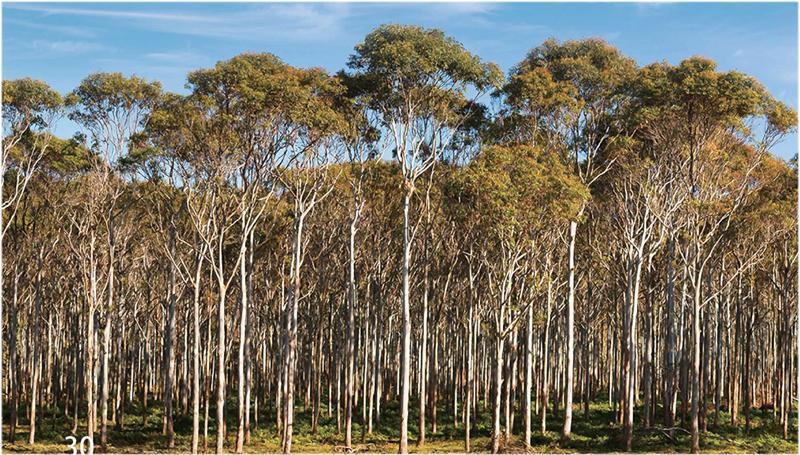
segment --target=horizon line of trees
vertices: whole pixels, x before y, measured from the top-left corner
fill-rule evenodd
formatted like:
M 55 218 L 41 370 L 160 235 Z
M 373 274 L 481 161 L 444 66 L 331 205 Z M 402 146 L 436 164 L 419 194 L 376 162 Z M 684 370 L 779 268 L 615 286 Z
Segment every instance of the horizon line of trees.
M 436 29 L 385 24 L 364 37 L 341 72 L 296 68 L 267 53 L 242 54 L 187 75 L 187 94 L 164 93 L 159 83 L 117 73 L 92 73 L 66 96 L 33 79 L 3 81 L 3 148 L 0 163 L 0 303 L 3 307 L 4 418 L 11 443 L 22 420 L 30 425 L 30 445 L 46 410 L 73 418 L 72 432 L 99 433 L 103 452 L 134 402 L 142 408 L 145 423 L 153 399 L 163 408 L 163 432 L 173 448 L 175 415 L 192 415 L 191 451 L 226 449 L 226 416 L 235 415 L 235 453 L 242 453 L 255 427 L 273 427 L 281 436 L 283 453 L 291 453 L 297 405 L 311 411 L 311 432 L 317 432 L 320 416 L 335 417 L 345 448 L 353 447 L 353 421 L 361 422 L 362 440 L 380 425 L 388 403 L 399 403 L 399 453 L 409 452 L 409 407 L 417 408 L 417 446 L 437 430 L 439 409 L 446 407 L 470 452 L 471 426 L 480 413 L 492 413 L 492 453 L 500 452 L 518 426 L 525 445 L 553 419 L 562 420 L 561 443 L 569 445 L 573 419 L 587 418 L 592 400 L 607 399 L 623 432 L 620 448 L 631 452 L 634 427 L 657 428 L 674 441 L 676 431 L 689 431 L 693 454 L 701 450 L 701 435 L 727 412 L 732 425 L 750 426 L 753 407 L 769 407 L 789 439 L 797 392 L 797 164 L 772 156 L 773 147 L 796 129 L 797 115 L 747 74 L 719 71 L 713 61 L 700 57 L 640 66 L 603 40 L 547 41 L 532 50 L 506 75 Z M 81 127 L 74 138 L 56 138 L 52 129 L 65 116 Z

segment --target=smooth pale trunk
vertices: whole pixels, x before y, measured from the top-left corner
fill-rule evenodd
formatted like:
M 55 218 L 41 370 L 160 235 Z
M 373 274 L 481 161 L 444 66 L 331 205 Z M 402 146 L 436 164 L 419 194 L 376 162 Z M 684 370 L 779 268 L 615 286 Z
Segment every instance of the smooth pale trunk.
M 210 399 L 212 379 L 211 373 L 212 373 L 213 364 L 211 356 L 212 334 L 212 326 L 211 322 L 212 318 L 212 310 L 210 307 L 209 310 L 206 337 L 206 345 L 204 357 L 204 374 L 203 381 L 204 393 L 203 399 L 204 403 L 203 434 L 203 452 L 207 451 L 208 445 L 209 415 Z
M 722 336 L 723 332 L 722 325 L 722 318 L 720 300 L 722 297 L 720 296 L 715 299 L 716 327 L 716 348 L 715 371 L 715 377 L 716 381 L 714 402 L 715 406 L 715 412 L 713 426 L 717 428 L 719 421 L 722 393 L 722 361 L 723 357 L 722 344 Z
M 10 371 L 9 380 L 9 386 L 11 390 L 11 412 L 9 425 L 10 427 L 8 441 L 15 442 L 19 403 L 19 383 L 20 379 L 17 349 L 18 306 L 18 281 L 14 272 L 14 286 L 9 327 L 9 367 Z M 73 401 L 77 402 L 77 392 Z M 76 363 L 76 370 L 79 368 Z M 74 423 L 77 425 L 77 418 Z M 0 283 L 2 282 L 2 278 L 0 278 Z
M 501 327 L 498 327 L 497 334 L 495 341 L 495 390 L 493 408 L 492 446 L 492 453 L 495 454 L 499 452 L 500 439 L 501 435 L 500 426 L 501 403 L 503 379 L 502 375 L 503 363 L 503 357 L 504 345 Z M 500 321 L 506 316 L 501 308 Z
M 671 429 L 674 425 L 675 417 L 675 405 L 677 398 L 677 390 L 675 386 L 676 371 L 675 366 L 675 314 L 674 302 L 675 298 L 675 281 L 672 261 L 674 256 L 674 237 L 670 234 L 668 241 L 668 254 L 666 263 L 667 271 L 666 298 L 666 332 L 665 355 L 665 404 L 664 408 L 665 412 L 665 426 Z M 669 429 L 669 434 L 672 438 L 674 431 Z
M 701 273 L 697 273 L 694 289 L 694 293 L 692 301 L 692 344 L 693 348 L 692 357 L 692 366 L 691 389 L 692 393 L 691 402 L 691 453 L 699 453 L 699 414 L 700 390 L 701 346 L 700 327 L 701 323 L 700 318 L 701 300 L 700 287 Z
M 217 314 L 218 334 L 216 375 L 217 377 L 216 416 L 216 453 L 219 454 L 223 453 L 224 447 L 224 440 L 225 430 L 224 425 L 225 381 L 225 318 L 226 286 L 222 277 L 218 275 L 219 295 Z M 220 268 L 223 263 L 222 258 L 222 241 L 220 238 L 218 248 L 218 265 Z
M 512 330 L 509 344 L 512 348 L 509 353 L 509 357 L 507 360 L 507 370 L 504 395 L 505 395 L 504 419 L 505 427 L 504 425 L 505 440 L 510 442 L 513 426 L 513 394 L 512 390 L 516 380 L 517 344 L 517 338 L 518 330 Z M 509 324 L 514 318 L 514 313 L 512 310 L 509 315 Z
M 192 345 L 193 369 L 192 415 L 193 417 L 191 450 L 193 455 L 198 453 L 199 443 L 200 393 L 200 346 L 201 342 L 200 335 L 200 282 L 202 270 L 202 264 L 203 258 L 201 253 L 197 258 L 197 264 L 194 284 L 193 307 L 193 347 Z
M 167 437 L 167 446 L 172 449 L 175 445 L 174 438 L 173 415 L 173 400 L 172 387 L 173 377 L 175 373 L 175 356 L 174 352 L 176 325 L 176 319 L 175 315 L 176 307 L 176 273 L 174 261 L 170 261 L 168 281 L 168 308 L 166 326 L 166 331 L 164 339 L 164 354 L 162 367 L 164 372 L 163 381 L 164 405 L 164 433 Z M 176 260 L 176 239 L 175 226 L 171 223 L 169 235 L 169 246 L 172 257 Z
M 419 408 L 418 413 L 419 420 L 417 446 L 423 448 L 425 441 L 425 423 L 427 372 L 428 360 L 427 356 L 428 342 L 427 344 L 428 332 L 428 269 L 426 263 L 423 290 L 423 302 L 422 315 L 423 321 L 422 328 L 420 352 L 419 351 L 420 361 L 419 384 L 420 385 L 419 396 Z
M 650 427 L 651 406 L 653 406 L 652 393 L 652 385 L 653 349 L 652 328 L 654 323 L 653 318 L 652 298 L 650 293 L 645 290 L 646 314 L 644 322 L 645 350 L 645 358 L 643 367 L 644 381 L 644 420 L 643 424 L 646 429 Z
M 16 352 L 16 323 L 10 327 L 13 331 L 11 337 L 9 356 L 11 373 L 10 383 L 12 398 L 12 408 L 9 439 L 13 443 L 15 438 L 16 417 L 18 402 L 16 384 L 16 366 L 14 362 Z M 5 206 L 4 191 L 0 191 L 0 309 L 4 308 L 4 281 L 5 265 L 3 248 L 5 231 L 5 219 L 3 207 Z M 0 159 L 0 189 L 5 188 L 6 156 L 6 150 L 2 150 L 3 155 Z M 0 403 L 0 422 L 2 419 L 2 403 Z M 12 311 L 13 318 L 16 319 L 16 307 Z M 2 425 L 0 425 L 0 443 L 2 440 Z M 2 343 L 0 343 L 0 357 L 2 357 Z M 16 287 L 16 273 L 14 286 Z
M 107 313 L 103 331 L 102 383 L 101 400 L 101 448 L 104 453 L 106 451 L 108 438 L 107 434 L 108 414 L 109 380 L 109 362 L 111 343 L 111 315 Z
M 327 412 L 327 417 L 328 419 L 332 418 L 333 394 L 334 361 L 333 356 L 333 334 L 334 330 L 333 325 L 333 298 L 329 298 L 328 333 L 327 345 L 328 356 L 327 358 L 328 362 L 327 366 L 328 370 L 328 378 L 327 385 L 328 383 Z
M 628 316 L 625 321 L 628 326 L 625 335 L 626 349 L 628 354 L 626 376 L 625 416 L 624 427 L 626 451 L 631 451 L 633 427 L 634 410 L 636 398 L 635 375 L 637 370 L 636 359 L 636 348 L 638 309 L 638 299 L 640 291 L 640 287 L 642 264 L 642 257 L 638 254 L 629 268 L 629 288 L 628 299 L 626 312 Z
M 142 413 L 142 429 L 147 428 L 148 414 L 148 398 L 149 382 L 148 378 L 149 370 L 150 353 L 149 330 L 149 324 L 145 326 L 145 340 L 143 349 L 144 353 L 144 364 L 142 367 L 142 384 L 141 391 Z
M 295 225 L 295 233 L 293 257 L 293 283 L 291 287 L 290 300 L 287 329 L 287 353 L 285 367 L 286 375 L 284 387 L 285 392 L 283 454 L 291 453 L 294 417 L 294 389 L 297 342 L 297 323 L 300 295 L 300 268 L 302 256 L 302 239 L 304 223 L 304 215 L 299 215 Z
M 246 236 L 243 236 L 239 259 L 238 260 L 240 268 L 240 313 L 238 359 L 238 376 L 237 393 L 238 405 L 238 424 L 236 442 L 236 453 L 242 453 L 244 442 L 246 406 L 245 401 L 246 363 L 246 338 L 248 311 L 247 276 L 246 263 L 245 259 L 247 252 L 246 242 L 247 242 Z
M 467 375 L 467 379 L 466 396 L 464 402 L 464 410 L 463 414 L 464 418 L 464 449 L 467 454 L 470 450 L 471 410 L 471 406 L 473 398 L 474 377 L 473 354 L 473 311 L 475 294 L 474 289 L 474 276 L 472 270 L 472 264 L 470 261 L 469 266 L 469 291 L 470 293 L 468 301 L 467 322 L 467 347 L 466 351 Z
M 531 434 L 531 396 L 533 368 L 533 305 L 529 305 L 527 312 L 526 342 L 525 377 L 525 383 L 524 424 L 525 428 L 524 433 L 524 440 L 526 447 L 530 446 Z
M 368 394 L 369 370 L 368 366 L 371 341 L 370 338 L 370 305 L 368 300 L 366 306 L 366 310 L 362 317 L 363 323 L 362 363 L 361 380 L 361 406 L 362 414 L 361 441 L 365 443 L 367 422 L 367 410 L 369 399 Z M 369 294 L 369 283 L 367 286 L 367 294 Z
M 245 327 L 245 378 L 245 437 L 244 444 L 250 444 L 251 435 L 250 422 L 250 409 L 252 381 L 252 363 L 250 357 L 250 353 L 252 349 L 252 344 L 250 326 L 248 323 Z M 252 274 L 254 254 L 254 233 L 251 229 L 248 240 L 249 245 L 247 257 L 246 276 L 244 285 L 247 290 L 248 297 L 253 296 Z M 257 399 L 256 401 L 256 424 L 257 422 Z
M 401 373 L 400 420 L 400 432 L 399 453 L 404 454 L 408 453 L 408 411 L 410 388 L 410 361 L 411 339 L 409 267 L 410 263 L 409 214 L 409 210 L 411 194 L 410 190 L 405 192 L 403 211 L 404 215 L 403 234 L 403 257 L 402 280 L 403 290 L 402 319 Z
M 32 359 L 32 372 L 30 396 L 30 410 L 29 417 L 30 421 L 29 436 L 29 444 L 33 445 L 35 441 L 36 427 L 37 400 L 39 392 L 39 385 L 41 377 L 41 348 L 38 342 L 33 346 Z M 41 251 L 40 249 L 38 262 L 39 270 L 37 274 L 36 286 L 34 322 L 32 322 L 33 334 L 33 340 L 38 340 L 40 336 L 40 322 L 42 307 L 41 282 Z
M 97 307 L 97 277 L 96 264 L 94 255 L 95 249 L 95 238 L 92 234 L 90 241 L 90 295 L 89 310 L 87 313 L 87 343 L 86 362 L 87 366 L 86 371 L 87 426 L 87 436 L 93 440 L 95 428 L 95 404 L 94 389 L 95 379 L 94 368 L 95 346 L 94 340 L 95 326 L 95 311 Z
M 355 336 L 354 332 L 355 328 L 355 310 L 357 295 L 357 291 L 355 279 L 355 247 L 356 219 L 354 217 L 350 224 L 348 273 L 349 281 L 348 315 L 347 324 L 347 339 L 346 344 L 347 348 L 346 385 L 345 428 L 345 447 L 351 448 L 352 444 L 352 426 L 354 387 L 355 376 L 354 374 L 355 352 L 354 340 Z
M 372 436 L 373 428 L 373 414 L 375 405 L 377 385 L 377 372 L 379 359 L 378 354 L 379 335 L 378 322 L 378 315 L 380 306 L 378 302 L 378 307 L 373 311 L 372 330 L 372 337 L 370 355 L 370 360 L 368 364 L 371 369 L 369 391 L 369 404 L 367 424 L 367 434 Z
M 550 326 L 552 307 L 552 282 L 548 277 L 547 304 L 547 308 L 545 318 L 545 325 L 544 330 L 542 372 L 543 377 L 542 382 L 542 386 L 540 430 L 543 437 L 546 433 L 546 424 L 549 394 L 550 348 L 549 344 L 550 340 Z
M 430 375 L 431 385 L 431 398 L 430 402 L 431 414 L 431 434 L 437 434 L 437 408 L 438 403 L 439 359 L 439 352 L 440 344 L 438 326 L 435 325 L 433 336 L 433 355 L 431 360 L 432 366 Z M 458 429 L 458 385 L 454 385 L 454 391 L 453 395 L 454 399 L 454 427 Z M 460 383 L 464 371 L 460 369 L 458 377 Z
M 571 221 L 569 227 L 569 247 L 568 270 L 568 287 L 566 333 L 567 341 L 566 345 L 565 386 L 565 407 L 564 424 L 562 430 L 562 441 L 566 442 L 571 438 L 573 390 L 574 341 L 575 285 L 575 249 L 577 222 Z

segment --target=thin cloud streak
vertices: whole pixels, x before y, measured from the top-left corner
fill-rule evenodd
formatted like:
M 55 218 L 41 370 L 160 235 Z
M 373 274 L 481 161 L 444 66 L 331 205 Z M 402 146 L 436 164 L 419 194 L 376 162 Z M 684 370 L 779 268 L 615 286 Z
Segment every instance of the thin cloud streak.
M 11 25 L 18 26 L 35 30 L 42 30 L 42 31 L 77 37 L 90 38 L 97 36 L 97 34 L 85 27 L 78 27 L 66 26 L 52 25 L 16 19 L 4 19 L 5 25 Z
M 230 13 L 183 14 L 167 12 L 148 12 L 86 8 L 71 8 L 14 4 L 5 6 L 11 9 L 42 13 L 44 15 L 68 15 L 90 17 L 101 17 L 130 19 L 136 21 L 130 25 L 161 32 L 183 35 L 246 40 L 256 40 L 274 38 L 302 41 L 311 41 L 330 38 L 343 32 L 346 28 L 342 24 L 351 14 L 349 5 L 332 3 L 318 4 L 262 4 L 255 7 L 248 5 L 245 11 Z M 276 23 L 281 27 L 269 26 Z
M 49 15 L 71 15 L 101 17 L 106 17 L 168 21 L 199 22 L 212 22 L 214 18 L 202 16 L 177 14 L 163 13 L 155 13 L 128 11 L 117 11 L 101 9 L 71 8 L 60 8 L 10 4 L 5 7 L 12 9 L 35 12 L 40 12 Z
M 82 41 L 58 41 L 36 40 L 31 43 L 32 47 L 37 50 L 61 54 L 80 54 L 101 51 L 107 51 L 111 49 L 99 43 Z

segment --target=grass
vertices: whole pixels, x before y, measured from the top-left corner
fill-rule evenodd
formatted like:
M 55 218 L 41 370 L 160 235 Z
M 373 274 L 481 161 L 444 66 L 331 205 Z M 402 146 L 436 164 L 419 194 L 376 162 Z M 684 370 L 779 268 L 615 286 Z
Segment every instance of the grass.
M 573 436 L 564 446 L 558 441 L 563 418 L 549 415 L 547 433 L 543 435 L 538 431 L 538 419 L 534 418 L 534 430 L 530 451 L 556 453 L 597 453 L 618 452 L 622 450 L 622 429 L 614 420 L 613 412 L 606 400 L 591 403 L 589 416 L 585 418 L 582 410 L 576 405 L 573 420 Z M 788 440 L 782 439 L 782 428 L 767 414 L 754 409 L 750 432 L 744 430 L 743 416 L 739 427 L 731 427 L 728 413 L 722 413 L 719 428 L 712 428 L 711 422 L 700 440 L 702 451 L 709 453 L 798 453 L 797 439 Z M 122 431 L 113 431 L 113 425 L 109 425 L 109 452 L 118 453 L 185 453 L 190 450 L 192 421 L 190 416 L 177 416 L 174 421 L 176 449 L 166 449 L 166 437 L 161 434 L 161 409 L 157 402 L 149 406 L 146 426 L 142 424 L 142 408 L 134 403 L 128 405 Z M 65 436 L 70 435 L 72 420 L 56 409 L 38 423 L 36 445 L 27 445 L 29 426 L 18 425 L 16 443 L 10 443 L 4 438 L 3 450 L 9 452 L 70 453 Z M 330 419 L 323 409 L 317 434 L 311 433 L 311 413 L 301 407 L 296 408 L 293 447 L 295 453 L 320 453 L 343 452 L 344 435 L 337 432 L 335 411 Z M 442 403 L 439 412 L 437 434 L 431 434 L 429 414 L 425 445 L 421 448 L 416 446 L 417 422 L 416 406 L 412 403 L 409 421 L 409 451 L 420 453 L 444 453 L 463 452 L 463 427 L 453 425 L 452 406 Z M 361 437 L 360 409 L 356 410 L 353 428 L 353 450 L 360 452 L 397 453 L 399 437 L 399 422 L 398 403 L 392 402 L 383 408 L 381 422 L 373 424 L 374 434 Z M 632 448 L 637 452 L 681 453 L 689 452 L 690 440 L 688 433 L 677 431 L 673 442 L 661 431 L 643 429 L 637 414 Z M 280 453 L 280 437 L 276 433 L 274 412 L 270 409 L 268 413 L 260 416 L 259 427 L 251 431 L 251 444 L 244 447 L 247 453 Z M 489 452 L 491 445 L 491 409 L 486 409 L 477 415 L 471 435 L 472 452 Z M 514 435 L 502 444 L 505 452 L 525 452 L 522 436 L 523 416 L 518 411 L 514 420 Z M 236 404 L 231 400 L 226 413 L 228 432 L 225 448 L 232 451 L 235 445 L 236 427 Z M 216 431 L 212 419 L 209 429 L 208 452 L 214 452 Z M 797 420 L 792 418 L 789 437 L 796 438 Z M 85 421 L 81 421 L 76 437 L 79 441 L 85 430 Z M 95 435 L 96 451 L 99 451 L 99 431 Z M 7 425 L 3 427 L 4 435 L 9 434 Z M 201 449 L 203 426 L 201 414 Z M 210 415 L 216 415 L 212 407 Z

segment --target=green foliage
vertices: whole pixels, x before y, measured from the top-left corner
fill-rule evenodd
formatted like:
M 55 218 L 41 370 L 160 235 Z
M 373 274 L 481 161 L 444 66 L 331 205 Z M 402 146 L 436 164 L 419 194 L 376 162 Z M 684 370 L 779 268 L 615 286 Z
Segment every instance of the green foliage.
M 60 94 L 48 86 L 45 82 L 28 78 L 12 80 L 4 80 L 2 84 L 2 103 L 4 128 L 7 135 L 12 135 L 24 129 L 31 128 L 35 129 L 48 127 L 53 113 L 62 107 L 63 101 Z
M 286 64 L 272 54 L 265 53 L 257 54 L 244 53 L 226 61 L 219 62 L 214 68 L 195 71 L 188 75 L 188 86 L 192 90 L 191 99 L 199 105 L 212 110 L 218 115 L 241 122 L 259 122 L 264 116 L 273 121 L 281 116 L 287 124 L 295 124 L 324 133 L 329 133 L 340 128 L 342 119 L 332 108 L 333 97 L 339 95 L 343 89 L 337 80 L 320 69 L 298 69 Z
M 554 153 L 527 146 L 491 146 L 482 150 L 475 160 L 463 170 L 456 187 L 450 189 L 460 192 L 456 197 L 469 209 L 463 214 L 474 219 L 490 234 L 507 240 L 516 235 L 524 235 L 561 220 L 568 220 L 576 217 L 580 207 L 588 197 L 587 189 L 570 172 Z
M 75 173 L 85 171 L 88 169 L 96 158 L 89 150 L 77 141 L 73 139 L 63 139 L 54 136 L 50 140 L 47 152 L 43 158 L 41 164 L 44 169 L 57 174 L 65 176 L 69 176 Z
M 420 96 L 428 95 L 446 97 L 442 89 L 451 88 L 454 94 L 461 94 L 471 84 L 479 91 L 498 86 L 502 79 L 498 66 L 491 63 L 486 63 L 467 51 L 462 45 L 439 30 L 393 24 L 381 26 L 367 35 L 364 41 L 355 47 L 355 54 L 350 57 L 349 64 L 350 68 L 365 76 L 366 81 L 370 82 L 374 96 L 382 98 L 393 98 L 403 94 L 409 94 L 416 101 L 424 101 Z
M 507 141 L 545 146 L 560 153 L 564 161 L 575 167 L 574 171 L 585 181 L 591 181 L 599 161 L 611 139 L 624 129 L 623 114 L 628 98 L 625 88 L 636 72 L 635 63 L 610 45 L 599 39 L 591 39 L 560 42 L 551 38 L 529 52 L 525 59 L 512 69 L 509 82 L 498 95 L 504 95 L 508 106 L 505 115 L 507 121 L 496 135 Z
M 149 82 L 136 76 L 126 77 L 120 73 L 94 73 L 85 78 L 74 91 L 67 96 L 66 103 L 70 110 L 69 118 L 89 130 L 91 142 L 90 147 L 105 158 L 112 167 L 127 154 L 132 141 L 141 128 L 145 126 L 150 111 L 159 99 L 161 94 L 161 86 L 159 82 Z
M 313 152 L 325 138 L 344 133 L 346 122 L 336 104 L 344 89 L 337 79 L 330 76 L 320 69 L 299 69 L 286 64 L 273 55 L 266 54 L 243 54 L 217 64 L 214 68 L 195 71 L 188 75 L 188 87 L 192 92 L 185 97 L 171 94 L 164 97 L 154 111 L 147 128 L 147 133 L 153 147 L 182 160 L 198 176 L 213 176 L 230 179 L 234 170 L 250 170 L 259 175 L 265 166 L 279 164 L 288 165 L 295 156 Z
M 349 84 L 352 95 L 362 98 L 364 103 L 377 114 L 382 124 L 392 130 L 395 148 L 411 150 L 394 150 L 398 158 L 404 164 L 404 168 L 413 169 L 415 159 L 428 159 L 450 145 L 452 136 L 459 134 L 459 143 L 466 144 L 465 126 L 476 126 L 472 120 L 482 118 L 483 110 L 468 96 L 473 93 L 479 95 L 498 87 L 502 81 L 502 74 L 495 64 L 485 62 L 465 49 L 461 44 L 439 30 L 392 24 L 379 27 L 366 36 L 363 42 L 357 45 L 347 65 L 354 71 Z M 439 136 L 446 132 L 451 133 L 447 139 Z
M 767 126 L 783 134 L 790 132 L 796 123 L 796 113 L 770 96 L 760 83 L 751 77 L 737 71 L 717 72 L 716 62 L 700 57 L 691 57 L 674 66 L 667 63 L 655 63 L 642 68 L 632 86 L 632 91 L 640 105 L 638 115 L 642 123 L 657 121 L 665 116 L 671 115 L 679 118 L 683 127 L 677 132 L 686 136 L 709 134 L 716 129 L 727 127 L 736 127 L 748 134 L 746 120 L 759 115 L 766 120 Z M 695 128 L 698 132 L 692 132 L 690 128 Z

